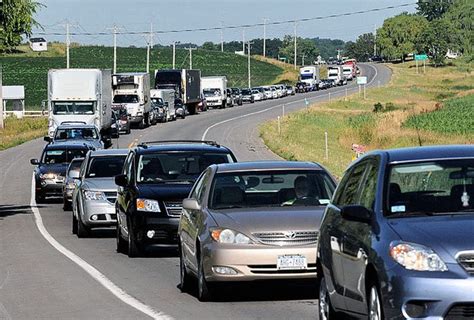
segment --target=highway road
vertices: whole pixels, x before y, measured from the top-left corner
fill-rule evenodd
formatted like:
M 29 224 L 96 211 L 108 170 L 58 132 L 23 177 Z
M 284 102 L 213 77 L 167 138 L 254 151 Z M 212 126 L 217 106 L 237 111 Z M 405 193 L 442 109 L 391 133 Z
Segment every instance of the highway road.
M 259 283 L 239 285 L 229 284 L 216 302 L 202 303 L 191 295 L 179 291 L 179 260 L 174 250 L 153 250 L 148 257 L 131 259 L 124 255 L 115 252 L 115 232 L 111 230 L 97 230 L 91 238 L 79 239 L 71 234 L 71 212 L 64 212 L 58 200 L 36 206 L 31 194 L 32 170 L 29 160 L 40 156 L 44 143 L 41 138 L 7 150 L 0 152 L 0 319 L 146 319 L 151 317 L 182 319 L 313 319 L 318 317 L 317 292 L 313 284 L 281 282 L 275 283 Z M 142 130 L 133 130 L 131 135 L 125 135 L 113 142 L 120 147 L 128 147 L 132 142 L 169 139 L 203 139 L 214 140 L 231 148 L 239 161 L 279 159 L 265 147 L 259 137 L 258 124 L 281 115 L 283 103 L 286 113 L 305 108 L 305 99 L 311 103 L 327 100 L 330 92 L 332 98 L 358 91 L 357 86 L 353 83 L 347 86 L 309 93 L 221 110 L 212 110 L 174 122 L 161 124 Z M 368 77 L 370 86 L 382 85 L 388 82 L 391 74 L 389 69 L 382 65 L 361 65 L 362 73 Z

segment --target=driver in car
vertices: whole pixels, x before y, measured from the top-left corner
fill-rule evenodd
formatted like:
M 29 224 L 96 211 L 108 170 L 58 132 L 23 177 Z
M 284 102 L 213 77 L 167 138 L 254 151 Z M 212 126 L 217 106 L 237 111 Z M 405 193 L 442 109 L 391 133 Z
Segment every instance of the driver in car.
M 282 204 L 282 206 L 289 206 L 298 205 L 309 206 L 320 205 L 319 200 L 311 194 L 311 186 L 308 178 L 304 176 L 298 176 L 294 182 L 294 188 L 296 196 L 295 198 L 287 201 Z

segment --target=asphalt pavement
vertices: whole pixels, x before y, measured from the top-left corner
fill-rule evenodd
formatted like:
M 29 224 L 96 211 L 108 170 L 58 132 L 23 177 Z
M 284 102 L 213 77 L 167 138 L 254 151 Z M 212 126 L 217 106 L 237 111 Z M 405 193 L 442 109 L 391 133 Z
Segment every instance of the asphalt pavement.
M 36 205 L 31 197 L 32 167 L 28 161 L 32 158 L 38 158 L 45 143 L 41 138 L 0 152 L 0 319 L 145 319 L 150 317 L 184 319 L 317 319 L 317 292 L 314 284 L 301 282 L 283 282 L 240 284 L 227 284 L 216 302 L 201 303 L 192 295 L 179 292 L 179 261 L 175 250 L 152 250 L 147 258 L 131 258 L 115 252 L 115 231 L 106 229 L 94 231 L 91 238 L 79 239 L 71 234 L 71 212 L 64 212 L 60 201 L 52 200 L 45 204 Z M 283 104 L 286 114 L 306 107 L 306 102 L 313 103 L 328 100 L 331 92 L 331 99 L 358 91 L 356 84 L 349 81 L 349 85 L 322 91 L 308 93 L 220 110 L 212 110 L 181 120 L 160 124 L 141 130 L 132 130 L 131 135 L 124 135 L 114 142 L 114 147 L 126 148 L 136 142 L 171 139 L 198 139 L 214 140 L 232 149 L 239 161 L 280 159 L 266 148 L 259 136 L 258 125 L 283 114 Z M 361 65 L 362 75 L 367 75 L 370 86 L 385 85 L 390 79 L 390 70 L 382 65 Z

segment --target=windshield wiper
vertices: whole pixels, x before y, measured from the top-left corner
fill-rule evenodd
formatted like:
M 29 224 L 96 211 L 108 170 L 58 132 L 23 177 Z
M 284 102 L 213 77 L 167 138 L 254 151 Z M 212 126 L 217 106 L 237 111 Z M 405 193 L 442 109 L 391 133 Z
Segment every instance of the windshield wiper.
M 225 206 L 220 206 L 213 208 L 217 210 L 227 209 L 242 208 L 243 208 L 243 206 L 235 205 L 229 205 Z
M 432 216 L 437 213 L 429 211 L 414 211 L 412 212 L 402 212 L 388 215 L 387 217 L 392 218 L 406 218 L 420 216 Z

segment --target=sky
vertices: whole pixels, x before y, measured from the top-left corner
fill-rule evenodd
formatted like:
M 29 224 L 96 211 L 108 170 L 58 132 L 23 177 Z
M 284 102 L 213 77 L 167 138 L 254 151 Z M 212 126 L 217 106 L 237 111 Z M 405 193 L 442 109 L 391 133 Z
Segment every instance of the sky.
M 62 0 L 37 0 L 45 5 L 36 15 L 36 20 L 43 26 L 44 30 L 34 29 L 33 36 L 41 36 L 50 41 L 65 41 L 65 35 L 51 35 L 51 33 L 64 34 L 66 20 L 71 24 L 70 32 L 83 33 L 112 32 L 110 28 L 115 25 L 122 31 L 148 31 L 151 27 L 155 31 L 162 31 L 216 27 L 225 26 L 262 23 L 264 18 L 269 22 L 317 17 L 411 3 L 408 7 L 399 8 L 342 17 L 324 19 L 297 23 L 297 36 L 312 38 L 324 38 L 341 39 L 345 41 L 354 40 L 361 34 L 374 31 L 374 28 L 381 26 L 385 18 L 393 16 L 404 11 L 415 12 L 415 0 Z M 156 34 L 152 42 L 168 45 L 174 41 L 189 42 L 200 44 L 206 41 L 220 42 L 221 30 Z M 236 40 L 241 42 L 245 31 L 245 39 L 263 38 L 263 26 L 254 27 L 223 30 L 223 38 L 226 42 Z M 72 35 L 70 41 L 84 44 L 92 44 L 113 45 L 113 36 L 109 35 Z M 117 46 L 146 46 L 148 36 L 140 35 L 117 35 Z M 267 38 L 281 38 L 286 34 L 294 34 L 294 24 L 267 25 Z M 48 35 L 41 35 L 37 32 L 43 32 Z

